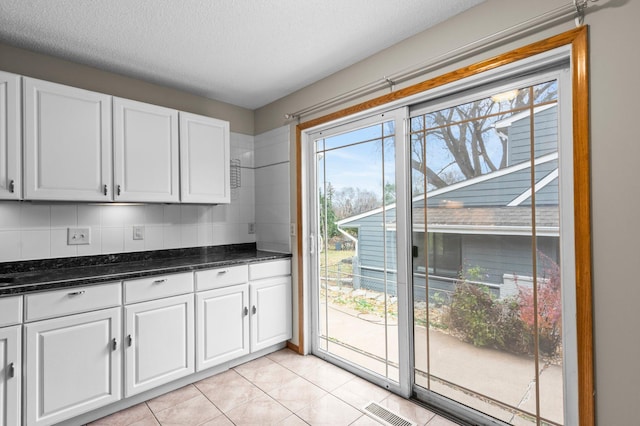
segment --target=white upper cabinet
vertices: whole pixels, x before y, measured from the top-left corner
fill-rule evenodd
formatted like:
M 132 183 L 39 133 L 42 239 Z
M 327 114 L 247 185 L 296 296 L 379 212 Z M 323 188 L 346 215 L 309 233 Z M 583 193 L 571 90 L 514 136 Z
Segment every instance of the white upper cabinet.
M 180 146 L 181 178 L 181 202 L 186 203 L 230 203 L 230 147 L 229 122 L 184 112 L 180 112 Z
M 34 200 L 95 201 L 111 201 L 112 162 L 111 155 L 111 96 L 58 84 L 25 77 L 23 82 L 24 98 L 24 143 L 25 167 L 24 198 Z
M 20 199 L 22 195 L 21 141 L 21 116 L 20 76 L 0 71 L 0 199 Z
M 151 202 L 179 202 L 179 183 L 178 111 L 172 109 L 121 98 L 113 97 L 114 156 L 114 201 Z

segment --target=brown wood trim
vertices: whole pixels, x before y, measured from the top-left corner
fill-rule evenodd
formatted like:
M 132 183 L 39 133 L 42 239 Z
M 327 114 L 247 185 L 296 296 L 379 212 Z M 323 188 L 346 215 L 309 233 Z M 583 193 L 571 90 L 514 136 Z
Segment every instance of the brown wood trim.
M 295 344 L 290 341 L 288 341 L 287 344 L 287 348 L 291 350 L 300 354 L 302 354 L 302 353 L 299 346 Z
M 429 90 L 452 82 L 503 66 L 558 47 L 572 43 L 584 27 L 580 27 L 529 45 L 459 69 L 396 91 L 312 120 L 299 124 L 298 127 L 302 130 L 351 115 Z
M 302 213 L 301 147 L 303 130 L 316 126 L 404 98 L 541 53 L 566 45 L 572 45 L 573 123 L 574 155 L 574 193 L 576 277 L 576 309 L 577 329 L 579 425 L 584 426 L 595 426 L 595 400 L 593 342 L 592 276 L 590 200 L 589 131 L 588 29 L 585 25 L 563 33 L 459 69 L 394 92 L 361 103 L 296 125 L 298 269 L 298 302 L 299 338 L 300 348 L 303 348 L 304 336 L 304 313 L 303 296 L 304 282 L 302 274 L 303 255 L 302 250 Z
M 574 164 L 574 202 L 575 236 L 576 286 L 576 309 L 578 366 L 578 396 L 580 425 L 590 426 L 595 424 L 595 396 L 593 350 L 593 322 L 591 260 L 590 177 L 589 135 L 589 89 L 588 66 L 588 34 L 587 27 L 583 27 L 572 43 L 572 68 Z

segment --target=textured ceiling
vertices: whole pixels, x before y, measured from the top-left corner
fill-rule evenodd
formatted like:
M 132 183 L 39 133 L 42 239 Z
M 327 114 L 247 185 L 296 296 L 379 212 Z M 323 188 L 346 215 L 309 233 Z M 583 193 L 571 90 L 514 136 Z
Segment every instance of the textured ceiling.
M 125 0 L 0 0 L 0 41 L 13 45 L 183 90 L 250 109 L 255 109 L 289 94 L 480 3 L 485 0 Z

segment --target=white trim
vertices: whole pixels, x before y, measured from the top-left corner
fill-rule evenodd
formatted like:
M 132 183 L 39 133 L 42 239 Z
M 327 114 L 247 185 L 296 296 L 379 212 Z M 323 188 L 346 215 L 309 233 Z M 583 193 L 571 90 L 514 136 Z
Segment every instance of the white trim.
M 429 225 L 429 232 L 448 233 L 482 235 L 502 235 L 525 236 L 532 236 L 532 226 L 502 226 L 482 225 L 478 226 L 474 225 Z M 559 237 L 559 231 L 558 227 L 552 227 L 536 226 L 536 236 L 544 236 Z M 424 225 L 413 225 L 413 232 L 419 232 L 424 233 L 425 229 Z M 395 227 L 387 227 L 387 230 L 395 231 Z
M 534 187 L 535 193 L 536 193 L 541 189 L 547 186 L 551 182 L 558 177 L 559 173 L 557 168 L 551 172 L 538 182 L 536 184 Z M 514 207 L 519 206 L 523 202 L 528 199 L 532 196 L 532 191 L 529 187 L 528 189 L 508 204 L 507 203 L 507 207 Z

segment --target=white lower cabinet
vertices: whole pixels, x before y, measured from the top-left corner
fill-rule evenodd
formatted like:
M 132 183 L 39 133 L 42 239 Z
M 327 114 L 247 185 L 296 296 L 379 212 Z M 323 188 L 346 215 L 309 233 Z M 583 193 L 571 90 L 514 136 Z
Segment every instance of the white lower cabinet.
M 194 304 L 193 293 L 125 306 L 125 398 L 188 375 L 194 372 Z
M 251 352 L 257 351 L 287 340 L 292 338 L 291 276 L 274 277 L 250 283 L 250 294 L 251 306 L 250 310 L 251 326 Z
M 196 367 L 199 371 L 250 353 L 249 341 L 249 287 L 247 283 L 198 293 L 196 297 L 197 303 L 197 322 L 198 326 Z
M 0 328 L 0 426 L 12 426 L 20 424 L 21 378 L 21 344 L 22 326 L 18 326 L 6 327 Z
M 25 325 L 25 340 L 26 362 L 25 374 L 26 392 L 25 397 L 26 425 L 50 425 L 116 401 L 121 398 L 121 352 L 119 348 L 121 341 L 121 325 L 122 309 L 118 307 L 35 322 Z
M 197 290 L 208 290 L 196 293 L 197 307 L 197 371 L 202 370 L 285 341 L 292 337 L 292 318 L 290 260 L 268 262 L 266 267 L 260 264 L 202 271 L 196 272 Z M 256 280 L 250 281 L 252 275 Z

